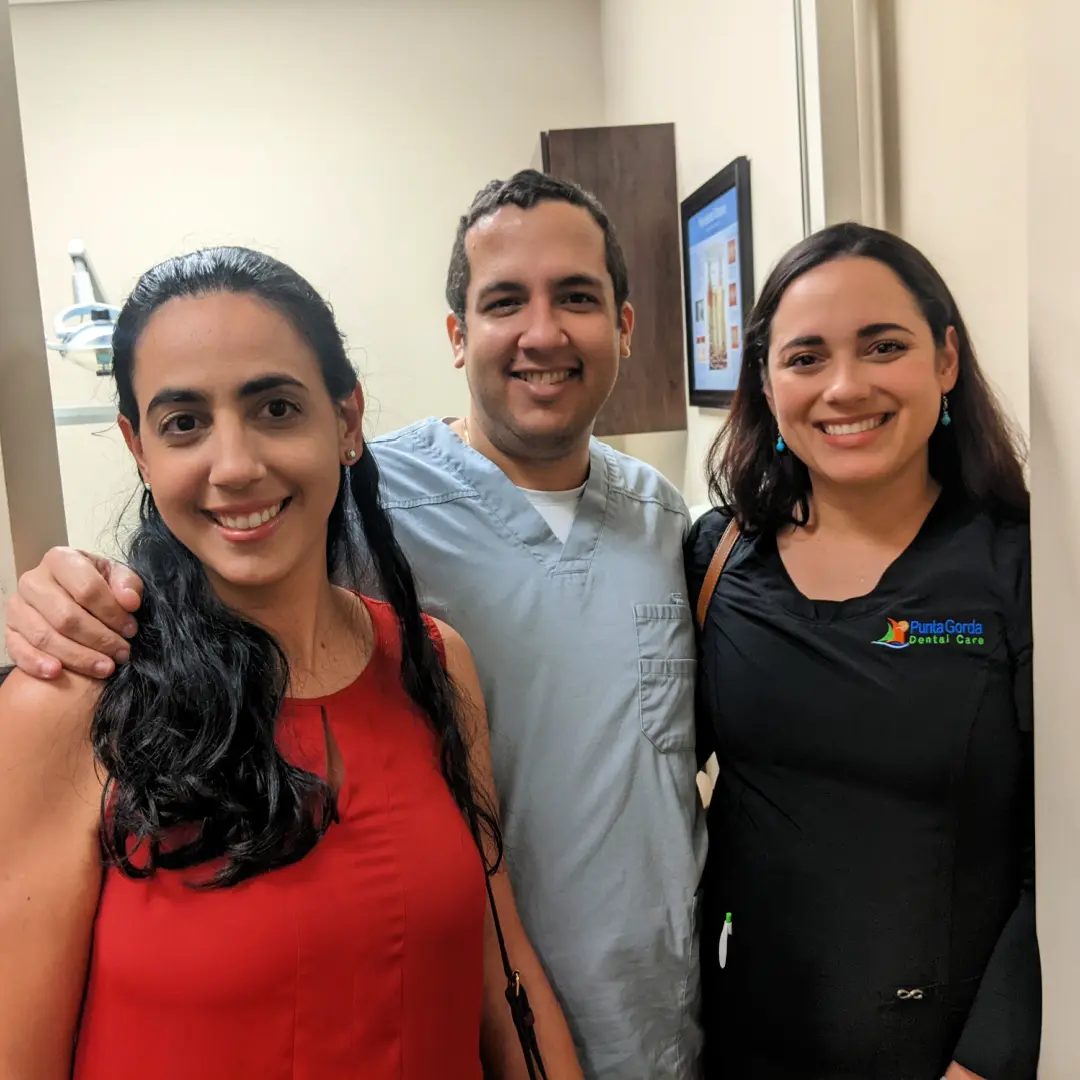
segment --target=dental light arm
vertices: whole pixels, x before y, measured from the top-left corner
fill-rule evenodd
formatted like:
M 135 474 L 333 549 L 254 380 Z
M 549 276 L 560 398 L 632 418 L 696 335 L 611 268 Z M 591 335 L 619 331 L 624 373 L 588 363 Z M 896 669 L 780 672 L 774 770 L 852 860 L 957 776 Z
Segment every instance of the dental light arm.
M 47 347 L 61 356 L 103 376 L 111 375 L 112 357 L 112 334 L 120 309 L 107 302 L 83 242 L 76 239 L 69 243 L 68 253 L 73 263 L 72 284 L 74 304 L 58 313 L 54 323 L 54 339 L 45 338 Z

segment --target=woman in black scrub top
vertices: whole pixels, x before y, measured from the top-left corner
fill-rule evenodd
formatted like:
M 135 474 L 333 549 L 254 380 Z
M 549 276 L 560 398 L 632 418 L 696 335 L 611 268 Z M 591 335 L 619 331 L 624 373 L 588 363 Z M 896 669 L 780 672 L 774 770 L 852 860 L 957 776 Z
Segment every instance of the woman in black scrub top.
M 874 229 L 841 224 L 802 241 L 774 269 L 748 322 L 738 391 L 727 427 L 710 454 L 710 486 L 718 507 L 696 523 L 687 546 L 691 596 L 697 598 L 720 538 L 733 517 L 741 532 L 709 601 L 700 640 L 700 754 L 717 753 L 720 771 L 710 807 L 702 956 L 708 1080 L 1034 1080 L 1042 1013 L 1034 899 L 1030 566 L 1027 493 L 1017 444 L 979 368 L 956 302 L 931 264 L 905 241 Z

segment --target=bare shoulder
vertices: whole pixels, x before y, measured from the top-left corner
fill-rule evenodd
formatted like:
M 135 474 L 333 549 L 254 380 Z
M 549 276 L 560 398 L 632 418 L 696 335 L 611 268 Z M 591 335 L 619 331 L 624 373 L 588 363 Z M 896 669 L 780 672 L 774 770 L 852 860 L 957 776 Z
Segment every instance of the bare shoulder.
M 456 680 L 464 678 L 468 681 L 475 681 L 478 685 L 478 677 L 471 651 L 461 634 L 442 620 L 431 618 L 441 639 L 445 653 L 447 671 Z
M 463 735 L 468 747 L 473 770 L 478 783 L 491 796 L 491 805 L 497 805 L 491 772 L 489 725 L 482 687 L 470 649 L 461 635 L 441 620 L 433 620 L 442 639 L 445 653 L 446 668 L 461 701 L 460 717 Z
M 466 658 L 471 662 L 471 654 L 462 636 L 449 624 L 432 616 L 427 616 L 435 627 L 446 651 L 447 663 L 450 667 L 451 657 L 459 661 Z
M 462 636 L 448 624 L 438 619 L 432 619 L 443 642 L 447 672 L 456 685 L 459 691 L 475 708 L 469 712 L 479 712 L 480 716 L 484 717 L 484 700 L 479 677 L 471 651 Z
M 65 671 L 55 680 L 38 680 L 17 670 L 10 673 L 0 686 L 0 761 L 17 762 L 23 754 L 41 762 L 90 747 L 90 728 L 103 685 L 97 680 L 90 679 Z

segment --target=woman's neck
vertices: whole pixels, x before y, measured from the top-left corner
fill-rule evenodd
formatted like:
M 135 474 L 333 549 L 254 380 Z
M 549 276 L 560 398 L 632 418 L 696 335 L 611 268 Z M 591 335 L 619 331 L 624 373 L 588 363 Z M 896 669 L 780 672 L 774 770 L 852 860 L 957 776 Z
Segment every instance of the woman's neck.
M 339 668 L 355 666 L 353 660 L 365 653 L 369 631 L 367 619 L 355 597 L 332 585 L 323 564 L 308 570 L 299 569 L 284 580 L 264 587 L 244 588 L 213 580 L 218 597 L 233 610 L 271 633 L 286 654 L 290 669 L 290 691 L 341 682 L 335 675 Z
M 820 477 L 811 476 L 812 492 L 809 531 L 837 536 L 854 534 L 886 540 L 897 535 L 908 535 L 919 528 L 940 494 L 940 486 L 930 475 L 925 459 L 920 459 L 891 482 L 885 485 L 867 486 L 830 483 Z

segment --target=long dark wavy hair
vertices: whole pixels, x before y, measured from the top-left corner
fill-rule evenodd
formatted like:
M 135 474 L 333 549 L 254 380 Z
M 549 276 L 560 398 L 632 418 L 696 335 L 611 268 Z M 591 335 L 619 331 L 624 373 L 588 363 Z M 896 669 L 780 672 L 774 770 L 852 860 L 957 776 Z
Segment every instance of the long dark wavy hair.
M 167 529 L 148 489 L 142 494 L 138 524 L 128 544 L 127 560 L 145 584 L 139 629 L 129 659 L 104 686 L 92 725 L 92 746 L 108 777 L 103 795 L 102 836 L 107 854 L 124 874 L 139 879 L 157 871 L 216 864 L 202 886 L 228 886 L 304 858 L 336 817 L 335 797 L 324 780 L 286 761 L 276 748 L 275 732 L 289 680 L 289 665 L 272 634 L 225 605 L 213 592 L 201 562 Z M 371 567 L 401 627 L 401 683 L 440 740 L 442 774 L 475 839 L 488 873 L 494 871 L 502 852 L 496 816 L 475 788 L 460 716 L 461 703 L 422 619 L 414 578 L 380 501 L 378 465 L 367 451 L 351 467 L 342 467 L 337 498 L 328 520 L 327 571 L 335 582 L 356 587 Z M 112 344 L 119 411 L 138 433 L 139 413 L 132 386 L 138 341 L 154 312 L 174 298 L 225 292 L 251 294 L 280 312 L 315 353 L 331 399 L 344 401 L 358 384 L 330 307 L 303 277 L 276 259 L 246 248 L 212 248 L 168 260 L 143 274 L 119 315 Z
M 798 278 L 820 265 L 842 257 L 869 257 L 892 269 L 910 291 L 930 327 L 935 345 L 944 346 L 948 327 L 954 328 L 959 344 L 959 377 L 949 396 L 950 426 L 937 425 L 929 441 L 929 465 L 932 476 L 948 491 L 962 493 L 978 505 L 1002 516 L 1026 520 L 1029 514 L 1029 496 L 1024 475 L 1022 443 L 981 370 L 966 327 L 950 290 L 929 260 L 911 244 L 890 233 L 855 223 L 834 225 L 808 237 L 785 254 L 768 277 L 746 325 L 739 382 L 729 418 L 709 451 L 707 463 L 709 486 L 714 502 L 735 515 L 746 534 L 772 533 L 788 525 L 807 522 L 811 484 L 808 468 L 791 453 L 776 453 L 777 428 L 765 395 L 771 324 L 785 292 Z

